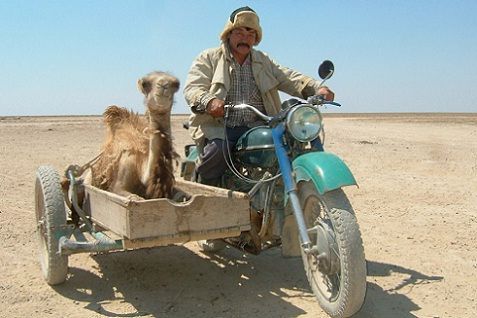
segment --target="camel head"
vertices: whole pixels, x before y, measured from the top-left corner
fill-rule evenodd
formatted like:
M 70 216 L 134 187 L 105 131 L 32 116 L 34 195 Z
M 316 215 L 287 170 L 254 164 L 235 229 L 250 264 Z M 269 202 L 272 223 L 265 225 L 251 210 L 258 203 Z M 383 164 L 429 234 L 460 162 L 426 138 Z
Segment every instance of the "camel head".
M 150 114 L 170 114 L 172 106 L 174 94 L 178 91 L 180 84 L 177 78 L 164 72 L 154 71 L 139 79 L 137 83 L 138 89 L 144 94 L 145 98 L 144 102 Z

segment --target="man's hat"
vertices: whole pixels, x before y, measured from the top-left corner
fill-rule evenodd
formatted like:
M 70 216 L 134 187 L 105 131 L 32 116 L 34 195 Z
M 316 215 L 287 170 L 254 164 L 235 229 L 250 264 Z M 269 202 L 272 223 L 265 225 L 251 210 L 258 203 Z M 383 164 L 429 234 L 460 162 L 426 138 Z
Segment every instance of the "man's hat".
M 229 33 L 234 29 L 239 27 L 243 27 L 250 28 L 256 31 L 257 33 L 255 45 L 256 45 L 261 41 L 262 37 L 262 30 L 259 23 L 259 18 L 255 11 L 247 6 L 239 8 L 232 12 L 229 19 L 226 23 L 224 29 L 220 35 L 220 39 L 225 42 Z

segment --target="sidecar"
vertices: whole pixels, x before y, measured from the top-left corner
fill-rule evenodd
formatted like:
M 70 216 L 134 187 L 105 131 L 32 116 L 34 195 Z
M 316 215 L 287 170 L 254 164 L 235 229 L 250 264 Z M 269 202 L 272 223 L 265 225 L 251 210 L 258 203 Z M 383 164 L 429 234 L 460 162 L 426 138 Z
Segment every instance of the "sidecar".
M 180 244 L 188 242 L 238 236 L 241 232 L 250 230 L 249 200 L 246 194 L 181 180 L 177 180 L 175 200 L 165 199 L 143 200 L 133 200 L 87 185 L 78 184 L 66 191 L 61 188 L 60 176 L 52 166 L 40 166 L 37 172 L 35 190 L 35 204 L 37 227 L 37 234 L 40 245 L 40 261 L 44 279 L 51 285 L 60 284 L 66 280 L 68 268 L 68 254 L 103 252 L 115 250 L 126 250 Z M 69 206 L 73 206 L 75 213 L 79 214 L 76 219 Z M 80 208 L 77 197 L 83 197 Z

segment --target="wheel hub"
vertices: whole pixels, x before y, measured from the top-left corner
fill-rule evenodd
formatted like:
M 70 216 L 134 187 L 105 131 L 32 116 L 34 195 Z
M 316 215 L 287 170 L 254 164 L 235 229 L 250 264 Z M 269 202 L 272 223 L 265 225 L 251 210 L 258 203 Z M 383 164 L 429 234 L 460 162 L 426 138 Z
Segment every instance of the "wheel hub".
M 327 275 L 332 275 L 338 273 L 340 269 L 339 257 L 338 252 L 338 247 L 335 241 L 332 230 L 326 223 L 320 222 L 316 227 L 316 233 L 317 235 L 315 249 L 317 251 L 316 255 L 317 265 L 320 272 Z

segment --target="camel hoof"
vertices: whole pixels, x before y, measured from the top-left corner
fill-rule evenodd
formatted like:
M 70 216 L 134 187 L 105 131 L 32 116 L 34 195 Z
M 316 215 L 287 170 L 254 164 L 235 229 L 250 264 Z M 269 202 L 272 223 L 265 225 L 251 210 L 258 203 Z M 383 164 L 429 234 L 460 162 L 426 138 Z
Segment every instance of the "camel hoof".
M 190 198 L 187 194 L 179 190 L 174 193 L 171 200 L 176 202 L 181 203 L 188 201 Z

